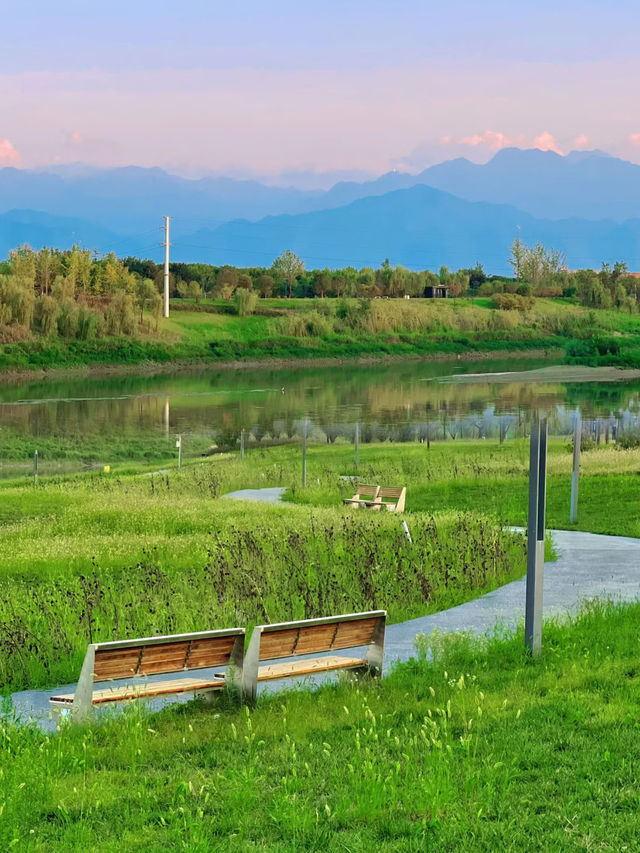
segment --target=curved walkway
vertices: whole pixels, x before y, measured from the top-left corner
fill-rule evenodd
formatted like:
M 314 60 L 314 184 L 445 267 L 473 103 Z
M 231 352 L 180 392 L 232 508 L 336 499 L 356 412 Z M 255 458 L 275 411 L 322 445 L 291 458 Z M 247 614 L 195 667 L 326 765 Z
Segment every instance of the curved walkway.
M 632 600 L 640 598 L 640 539 L 599 535 L 574 531 L 551 531 L 558 559 L 545 564 L 544 589 L 544 617 L 561 616 L 578 609 L 582 602 L 598 598 Z M 434 614 L 387 626 L 385 649 L 385 669 L 395 662 L 408 660 L 415 652 L 415 635 L 429 633 L 435 629 L 447 632 L 470 631 L 476 634 L 492 631 L 497 624 L 508 629 L 514 629 L 524 618 L 525 582 L 523 577 L 467 603 Z M 15 711 L 23 719 L 33 718 L 44 728 L 52 728 L 49 716 L 49 696 L 55 692 L 72 691 L 75 685 L 67 685 L 51 690 L 30 690 L 12 694 Z M 284 489 L 244 490 L 224 497 L 277 503 Z M 170 701 L 188 701 L 191 697 L 151 700 L 151 708 L 158 708 Z M 274 681 L 268 684 L 269 691 L 293 684 Z M 256 498 L 256 491 L 264 493 Z

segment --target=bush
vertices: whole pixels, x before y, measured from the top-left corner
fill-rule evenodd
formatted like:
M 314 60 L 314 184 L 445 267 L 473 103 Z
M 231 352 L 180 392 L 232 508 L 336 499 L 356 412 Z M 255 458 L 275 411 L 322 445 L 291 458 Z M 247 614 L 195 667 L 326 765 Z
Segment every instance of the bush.
M 250 290 L 243 288 L 238 288 L 233 295 L 233 303 L 238 316 L 244 317 L 254 314 L 258 301 L 258 294 Z
M 493 301 L 497 308 L 501 310 L 511 310 L 524 311 L 532 308 L 535 302 L 534 298 L 529 296 L 518 294 L 503 294 L 494 294 Z

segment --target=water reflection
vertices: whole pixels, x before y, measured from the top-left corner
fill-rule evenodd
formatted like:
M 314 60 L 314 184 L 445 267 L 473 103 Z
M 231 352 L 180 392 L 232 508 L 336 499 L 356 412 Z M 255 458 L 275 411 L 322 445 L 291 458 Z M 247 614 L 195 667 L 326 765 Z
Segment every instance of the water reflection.
M 609 435 L 620 429 L 637 429 L 640 406 L 640 380 L 617 382 L 588 382 L 562 381 L 562 374 L 535 382 L 508 376 L 474 376 L 472 382 L 440 381 L 463 374 L 496 374 L 539 367 L 542 363 L 512 360 L 505 362 L 420 362 L 365 366 L 349 365 L 327 368 L 196 371 L 162 375 L 43 381 L 0 386 L 0 460 L 26 459 L 38 445 L 45 445 L 44 459 L 58 455 L 72 458 L 70 442 L 85 463 L 101 459 L 112 442 L 133 460 L 164 455 L 177 433 L 192 437 L 192 454 L 204 452 L 212 445 L 235 446 L 242 428 L 253 443 L 293 440 L 299 433 L 303 418 L 310 420 L 312 441 L 352 440 L 355 422 L 361 423 L 361 441 L 397 441 L 476 437 L 509 437 L 526 432 L 530 412 L 535 406 L 549 412 L 551 433 L 570 434 L 575 411 L 579 409 L 584 417 L 610 424 Z

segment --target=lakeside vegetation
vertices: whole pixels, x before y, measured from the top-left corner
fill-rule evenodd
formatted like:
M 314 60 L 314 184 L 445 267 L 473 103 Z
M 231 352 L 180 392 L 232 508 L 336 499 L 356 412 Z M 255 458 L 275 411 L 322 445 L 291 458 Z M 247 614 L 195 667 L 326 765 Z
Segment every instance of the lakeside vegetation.
M 638 311 L 638 278 L 628 274 L 624 264 L 571 273 L 562 267 L 560 257 L 540 247 L 513 246 L 514 278 L 488 277 L 482 268 L 415 272 L 384 262 L 379 269 L 307 270 L 291 252 L 286 252 L 269 268 L 215 267 L 203 264 L 171 264 L 172 318 L 163 320 L 161 295 L 162 269 L 152 262 L 109 255 L 99 259 L 76 247 L 69 251 L 17 249 L 0 266 L 0 370 L 67 368 L 91 365 L 130 365 L 148 362 L 227 362 L 366 357 L 420 357 L 498 352 L 550 352 L 578 363 L 640 365 L 640 315 Z M 445 300 L 422 299 L 427 288 L 445 286 L 452 298 Z
M 217 713 L 193 703 L 148 717 L 139 706 L 115 719 L 78 728 L 66 727 L 55 737 L 11 722 L 10 715 L 0 720 L 0 847 L 7 850 L 130 851 L 323 851 L 328 849 L 397 851 L 634 850 L 640 830 L 637 778 L 639 702 L 637 637 L 640 626 L 640 604 L 591 606 L 569 625 L 546 624 L 542 657 L 533 661 L 523 652 L 523 635 L 482 641 L 460 636 L 432 640 L 433 660 L 424 658 L 397 667 L 385 680 L 264 696 L 253 713 L 220 705 Z
M 310 617 L 330 612 L 385 607 L 395 622 L 456 604 L 524 574 L 524 538 L 508 532 L 508 525 L 526 523 L 528 448 L 526 438 L 499 443 L 499 439 L 394 445 L 378 444 L 360 446 L 360 470 L 355 472 L 352 445 L 310 446 L 307 455 L 307 489 L 300 488 L 300 449 L 294 445 L 250 450 L 243 461 L 237 453 L 162 471 L 137 472 L 124 462 L 110 472 L 47 479 L 34 485 L 8 481 L 0 485 L 0 620 L 3 624 L 1 681 L 14 688 L 66 682 L 76 676 L 87 641 L 133 635 L 205 629 L 215 626 Z M 583 452 L 578 529 L 640 537 L 640 448 L 603 445 Z M 407 487 L 407 519 L 414 543 L 407 541 L 396 516 L 357 512 L 342 509 L 342 498 L 353 494 L 353 486 L 343 475 Z M 550 440 L 547 526 L 568 527 L 571 460 L 567 438 Z M 286 487 L 289 506 L 247 508 L 245 504 L 218 500 L 227 491 L 269 485 Z M 605 511 L 624 500 L 625 514 Z
M 338 505 L 328 508 L 254 506 L 248 514 L 246 504 L 218 500 L 222 493 L 250 482 L 266 484 L 289 479 L 289 469 L 274 456 L 253 455 L 246 460 L 222 458 L 160 473 L 91 475 L 41 480 L 39 487 L 3 483 L 0 516 L 0 681 L 5 689 L 61 684 L 77 676 L 88 641 L 304 618 L 355 610 L 385 608 L 394 622 L 460 603 L 523 574 L 525 561 L 524 539 L 479 513 L 435 512 L 412 519 L 413 543 L 409 544 L 397 519 L 389 515 L 353 515 Z

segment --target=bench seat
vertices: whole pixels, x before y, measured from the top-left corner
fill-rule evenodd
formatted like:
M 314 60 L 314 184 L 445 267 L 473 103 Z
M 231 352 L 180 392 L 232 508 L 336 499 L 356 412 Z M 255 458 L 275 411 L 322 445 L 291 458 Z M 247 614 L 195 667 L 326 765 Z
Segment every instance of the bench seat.
M 339 656 L 325 656 L 321 658 L 308 659 L 261 666 L 258 671 L 258 681 L 265 681 L 288 677 L 311 674 L 343 668 L 367 667 L 367 659 L 354 658 Z
M 150 698 L 155 696 L 177 694 L 188 692 L 197 692 L 211 690 L 219 690 L 225 686 L 225 681 L 194 678 L 185 678 L 139 684 L 109 687 L 93 691 L 92 698 L 93 705 L 143 698 Z M 70 693 L 50 697 L 50 703 L 73 704 L 75 693 Z
M 60 693 L 50 697 L 50 704 L 58 724 L 63 714 L 74 721 L 86 719 L 96 707 L 104 704 L 189 693 L 208 694 L 225 689 L 234 693 L 241 692 L 245 633 L 244 627 L 228 629 L 129 639 L 89 644 L 75 690 L 71 693 Z M 226 667 L 224 679 L 212 673 L 218 667 Z M 174 678 L 153 680 L 149 676 L 157 677 L 162 675 Z
M 370 611 L 282 623 L 260 625 L 254 628 L 244 662 L 243 681 L 245 699 L 251 703 L 256 701 L 259 682 L 311 675 L 339 670 L 351 670 L 365 672 L 375 677 L 381 675 L 386 617 L 386 611 Z M 366 647 L 366 654 L 362 656 L 362 647 Z

